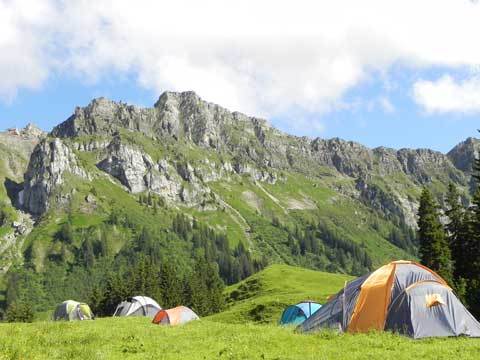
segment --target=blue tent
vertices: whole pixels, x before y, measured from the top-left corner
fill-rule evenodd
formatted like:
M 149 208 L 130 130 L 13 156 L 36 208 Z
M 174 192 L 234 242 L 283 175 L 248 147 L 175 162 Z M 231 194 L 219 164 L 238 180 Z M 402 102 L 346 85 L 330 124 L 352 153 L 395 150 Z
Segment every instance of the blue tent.
M 312 301 L 304 301 L 294 305 L 288 306 L 284 311 L 280 320 L 280 325 L 298 325 L 302 323 L 318 310 L 320 309 L 322 305 Z

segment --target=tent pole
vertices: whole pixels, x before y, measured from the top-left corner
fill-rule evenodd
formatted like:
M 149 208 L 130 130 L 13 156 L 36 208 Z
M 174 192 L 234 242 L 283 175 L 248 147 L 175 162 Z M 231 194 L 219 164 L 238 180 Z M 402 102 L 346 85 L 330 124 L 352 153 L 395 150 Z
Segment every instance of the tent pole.
M 345 333 L 346 327 L 346 318 L 345 320 L 346 314 L 345 310 L 346 295 L 345 293 L 346 289 L 347 281 L 345 281 L 344 286 L 343 296 L 342 303 L 342 310 L 343 314 L 342 325 L 343 329 L 342 329 Z

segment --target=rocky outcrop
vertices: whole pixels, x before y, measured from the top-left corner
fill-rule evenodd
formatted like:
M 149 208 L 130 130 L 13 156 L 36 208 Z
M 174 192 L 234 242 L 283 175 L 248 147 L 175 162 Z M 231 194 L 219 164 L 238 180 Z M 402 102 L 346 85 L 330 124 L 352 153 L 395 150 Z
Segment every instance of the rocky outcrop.
M 87 179 L 87 173 L 79 166 L 78 161 L 73 151 L 59 138 L 44 140 L 37 145 L 31 156 L 27 171 L 24 177 L 24 188 L 19 195 L 19 203 L 25 210 L 34 215 L 42 215 L 49 207 L 51 198 L 55 190 L 64 184 L 65 174 L 67 173 Z
M 46 133 L 35 125 L 36 124 L 28 123 L 24 129 L 20 130 L 20 136 L 21 136 L 25 139 L 40 139 L 46 136 Z
M 122 144 L 119 138 L 115 138 L 106 149 L 107 157 L 98 163 L 97 167 L 116 178 L 133 193 L 138 193 L 146 190 L 147 188 L 146 177 L 148 172 L 150 172 L 154 165 L 152 160 L 149 155 L 143 153 L 139 150 Z
M 475 138 L 469 137 L 464 141 L 455 146 L 447 155 L 456 168 L 471 175 L 473 163 L 475 159 L 479 157 L 480 147 L 480 140 Z
M 447 181 L 452 181 L 464 185 L 466 184 L 466 180 L 464 174 L 454 167 L 449 158 L 445 155 L 439 152 L 428 149 L 418 149 L 414 150 L 408 149 L 402 149 L 397 152 L 397 157 L 402 166 L 404 172 L 418 182 L 424 184 L 432 181 L 434 177 L 438 176 L 443 177 Z
M 159 137 L 167 135 L 172 136 L 177 139 L 182 138 L 193 142 L 198 145 L 217 147 L 224 145 L 228 136 L 226 127 L 242 122 L 246 124 L 246 131 L 261 138 L 263 137 L 262 127 L 268 127 L 265 120 L 248 117 L 239 113 L 233 113 L 215 104 L 203 101 L 193 92 L 176 93 L 172 92 L 164 92 L 152 108 L 140 108 L 136 106 L 119 103 L 103 98 L 94 99 L 89 105 L 83 108 L 77 107 L 73 115 L 63 123 L 53 129 L 51 135 L 55 137 L 76 137 L 84 135 L 111 135 L 122 129 L 141 132 L 146 135 Z
M 357 143 L 350 141 L 346 141 L 336 138 L 328 140 L 318 139 L 313 140 L 311 145 L 312 149 L 312 155 L 315 160 L 322 164 L 334 167 L 339 172 L 349 176 L 356 177 L 373 171 L 373 158 L 371 150 Z
M 33 150 L 42 138 L 46 136 L 46 133 L 36 127 L 35 125 L 29 124 L 23 129 L 12 128 L 0 133 L 0 178 L 3 175 L 12 180 L 20 180 L 25 172 L 29 159 Z
M 34 226 L 33 220 L 32 220 L 30 215 L 20 211 L 18 211 L 18 219 L 12 223 L 11 231 L 0 237 L 0 274 L 6 273 L 14 260 L 21 258 L 22 245 L 26 237 L 32 230 Z
M 117 103 L 102 97 L 95 99 L 87 106 L 83 108 L 77 107 L 73 115 L 64 122 L 53 129 L 51 133 L 52 137 L 67 138 L 76 137 L 84 135 L 112 135 L 120 129 L 125 129 L 147 133 L 152 133 L 152 124 L 156 122 L 155 109 L 145 109 L 135 106 L 122 103 Z
M 416 210 L 417 208 L 411 200 L 403 197 L 394 190 L 386 191 L 381 187 L 374 183 L 368 183 L 363 179 L 359 178 L 356 182 L 356 189 L 360 192 L 359 199 L 368 206 L 380 212 L 387 218 L 395 221 L 400 219 L 408 225 L 412 227 L 416 227 Z
M 188 163 L 178 162 L 171 164 L 165 158 L 155 163 L 150 156 L 134 146 L 123 144 L 119 137 L 115 137 L 104 151 L 106 157 L 97 164 L 97 167 L 115 178 L 132 193 L 140 193 L 146 191 L 158 194 L 171 203 L 180 202 L 187 206 L 193 206 L 201 204 L 210 195 L 210 190 L 197 175 L 194 168 Z

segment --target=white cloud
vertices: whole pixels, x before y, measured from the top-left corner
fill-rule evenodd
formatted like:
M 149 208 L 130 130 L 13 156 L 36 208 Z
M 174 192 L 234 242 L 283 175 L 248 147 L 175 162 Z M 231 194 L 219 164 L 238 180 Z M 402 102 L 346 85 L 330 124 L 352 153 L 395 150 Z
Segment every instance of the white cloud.
M 425 109 L 428 113 L 447 113 L 451 112 L 468 113 L 480 113 L 480 77 L 476 76 L 460 81 L 456 81 L 449 75 L 445 75 L 434 81 L 420 80 L 415 83 L 413 89 L 413 94 L 415 101 Z
M 46 79 L 50 70 L 50 63 L 48 59 L 48 52 L 43 49 L 48 47 L 48 37 L 38 36 L 38 31 L 42 31 L 48 24 L 52 10 L 48 2 L 29 0 L 14 2 L 0 0 L 0 97 L 9 102 L 14 98 L 19 88 L 25 88 L 34 89 L 39 87 Z
M 459 68 L 480 64 L 480 47 L 475 46 L 480 29 L 480 7 L 467 0 L 448 0 L 398 1 L 376 0 L 352 1 L 266 0 L 261 1 L 195 0 L 158 1 L 98 0 L 67 1 L 63 0 L 0 0 L 0 98 L 13 98 L 19 88 L 37 88 L 46 82 L 51 73 L 65 72 L 93 82 L 100 81 L 105 72 L 134 73 L 140 85 L 159 93 L 165 90 L 195 90 L 206 99 L 240 111 L 267 116 L 282 114 L 293 108 L 318 113 L 334 108 L 346 92 L 377 73 L 387 72 L 392 65 L 397 64 L 414 68 L 436 66 Z M 386 112 L 390 107 L 386 101 L 382 106 Z
M 387 97 L 382 96 L 382 97 L 379 98 L 379 104 L 382 109 L 385 113 L 394 113 L 395 111 L 395 107 Z

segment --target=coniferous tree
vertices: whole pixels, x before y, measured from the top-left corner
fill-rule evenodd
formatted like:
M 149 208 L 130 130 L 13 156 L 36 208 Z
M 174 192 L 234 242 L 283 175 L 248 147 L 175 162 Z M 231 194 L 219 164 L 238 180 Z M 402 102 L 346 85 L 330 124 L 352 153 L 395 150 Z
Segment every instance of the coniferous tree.
M 22 302 L 18 303 L 12 303 L 7 309 L 5 316 L 7 322 L 26 322 L 30 323 L 33 322 L 34 314 L 32 307 L 30 304 Z
M 188 279 L 187 278 L 185 291 L 184 291 L 186 303 L 198 314 L 202 316 L 208 313 L 208 296 L 206 284 L 201 273 L 197 273 L 198 266 L 195 271 Z
M 220 312 L 222 310 L 224 303 L 224 295 L 223 297 L 224 284 L 221 278 L 220 278 L 217 264 L 213 263 L 209 263 L 206 267 L 206 283 L 209 296 L 209 314 Z
M 474 262 L 474 254 L 470 250 L 476 236 L 475 226 L 474 213 L 472 208 L 466 208 L 462 217 L 462 225 L 460 229 L 458 247 L 454 258 L 455 264 L 455 276 L 458 278 L 470 278 L 475 275 L 473 271 L 472 263 Z M 454 250 L 452 248 L 452 255 Z
M 424 187 L 420 200 L 420 204 L 418 213 L 419 217 L 418 224 L 419 229 L 420 255 L 422 263 L 433 270 L 437 272 L 448 282 L 452 283 L 452 263 L 450 250 L 444 229 L 440 219 L 439 207 L 435 201 L 430 191 Z
M 466 266 L 465 266 L 467 282 L 467 299 L 470 310 L 476 315 L 480 315 L 480 233 L 480 185 L 475 192 L 472 201 L 472 205 L 470 211 L 470 221 L 465 225 L 466 229 L 466 236 L 469 236 L 468 248 L 465 249 L 466 255 Z
M 464 224 L 464 210 L 460 202 L 460 195 L 457 189 L 453 183 L 450 183 L 448 187 L 448 191 L 445 199 L 447 207 L 445 213 L 448 218 L 448 222 L 446 226 L 447 234 L 453 262 L 455 265 L 455 269 L 454 273 L 456 277 L 460 276 L 459 271 L 465 261 L 464 257 L 465 251 L 466 240 L 462 235 L 462 231 Z
M 293 235 L 289 233 L 288 238 L 288 247 L 289 247 L 292 254 L 293 255 L 297 255 L 300 253 L 300 249 L 298 244 Z
M 175 271 L 174 267 L 167 263 L 162 263 L 159 274 L 158 285 L 159 285 L 161 294 L 159 294 L 158 299 L 162 304 L 163 307 L 168 308 L 172 308 L 177 306 L 182 303 L 182 284 L 177 277 Z
M 83 259 L 85 266 L 89 268 L 93 267 L 95 260 L 95 256 L 93 248 L 92 239 L 88 236 L 87 236 L 82 245 L 82 251 Z
M 73 228 L 70 219 L 68 219 L 61 227 L 59 231 L 56 235 L 57 240 L 67 244 L 71 244 L 73 241 L 74 236 L 73 233 Z
M 473 173 L 472 177 L 474 178 L 476 184 L 476 188 L 480 187 L 480 157 L 476 158 L 475 157 L 474 163 L 472 167 L 474 172 Z
M 480 185 L 475 192 L 473 196 L 472 202 L 472 206 L 471 225 L 470 223 L 472 233 L 470 235 L 471 237 L 469 246 L 468 251 L 471 257 L 470 262 L 472 277 L 476 276 L 478 278 L 480 274 Z
M 479 278 L 480 272 L 480 158 L 476 158 L 473 167 L 474 172 L 472 176 L 474 177 L 476 189 L 472 199 L 472 206 L 467 210 L 462 231 L 464 237 L 468 242 L 464 248 L 465 256 L 464 254 L 465 261 L 462 270 L 466 279 L 466 297 L 469 308 L 475 316 L 480 316 L 480 282 Z

